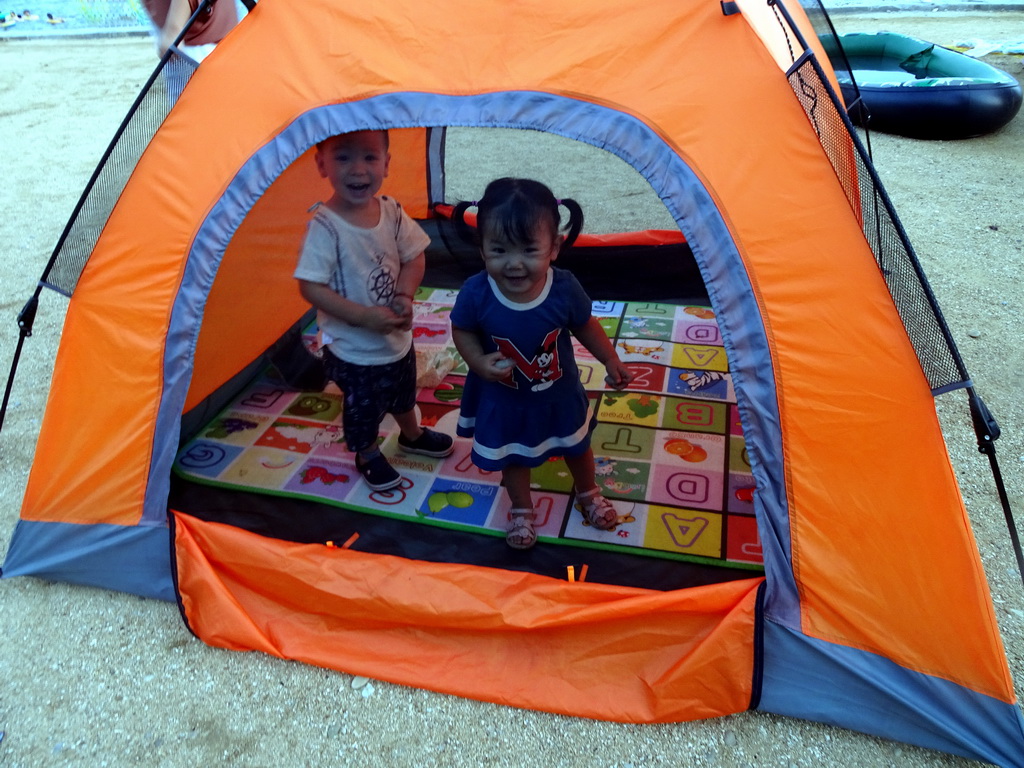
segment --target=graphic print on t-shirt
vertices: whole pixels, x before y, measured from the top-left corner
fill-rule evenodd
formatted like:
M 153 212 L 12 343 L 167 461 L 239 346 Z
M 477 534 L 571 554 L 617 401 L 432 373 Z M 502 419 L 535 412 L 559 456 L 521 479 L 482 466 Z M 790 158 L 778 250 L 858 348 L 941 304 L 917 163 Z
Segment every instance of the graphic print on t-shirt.
M 370 273 L 367 279 L 367 292 L 373 302 L 378 306 L 389 306 L 394 300 L 396 289 L 396 277 L 384 262 L 387 254 L 380 253 L 374 256 L 374 261 L 377 265 Z
M 539 392 L 552 386 L 562 375 L 562 369 L 559 358 L 557 342 L 562 329 L 555 328 L 549 332 L 530 358 L 522 353 L 509 338 L 491 336 L 494 342 L 504 357 L 513 361 L 514 367 L 529 381 L 531 391 Z M 517 390 L 520 386 L 513 375 L 501 382 Z

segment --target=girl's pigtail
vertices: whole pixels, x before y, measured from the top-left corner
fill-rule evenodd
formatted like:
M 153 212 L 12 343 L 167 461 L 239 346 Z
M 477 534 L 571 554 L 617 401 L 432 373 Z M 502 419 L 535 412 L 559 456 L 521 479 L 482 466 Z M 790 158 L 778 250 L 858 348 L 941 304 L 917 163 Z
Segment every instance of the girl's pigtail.
M 476 229 L 470 226 L 465 219 L 465 214 L 468 209 L 476 205 L 477 202 L 461 201 L 453 208 L 452 219 L 456 231 L 460 238 L 470 245 L 474 246 L 478 246 L 479 242 Z
M 573 244 L 581 232 L 583 227 L 584 219 L 583 211 L 580 205 L 573 199 L 565 198 L 558 201 L 560 204 L 565 206 L 569 213 L 569 220 L 567 224 L 567 230 L 562 248 L 563 251 L 568 250 Z

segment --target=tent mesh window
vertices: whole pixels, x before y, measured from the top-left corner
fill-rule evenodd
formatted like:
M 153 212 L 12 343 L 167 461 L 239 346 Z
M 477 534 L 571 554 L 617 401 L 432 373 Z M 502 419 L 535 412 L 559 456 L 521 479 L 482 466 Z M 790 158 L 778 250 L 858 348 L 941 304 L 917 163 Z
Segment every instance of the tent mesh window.
M 194 71 L 196 66 L 188 59 L 173 54 L 160 64 L 129 111 L 90 179 L 60 238 L 40 280 L 42 284 L 67 296 L 72 296 L 84 268 L 114 207 L 145 148 L 169 112 L 173 99 Z
M 918 260 L 863 145 L 813 55 L 805 55 L 789 72 L 790 83 L 814 128 L 854 210 L 859 212 L 864 234 L 871 248 L 929 384 L 935 393 L 970 385 L 969 377 Z M 849 150 L 852 136 L 854 151 Z

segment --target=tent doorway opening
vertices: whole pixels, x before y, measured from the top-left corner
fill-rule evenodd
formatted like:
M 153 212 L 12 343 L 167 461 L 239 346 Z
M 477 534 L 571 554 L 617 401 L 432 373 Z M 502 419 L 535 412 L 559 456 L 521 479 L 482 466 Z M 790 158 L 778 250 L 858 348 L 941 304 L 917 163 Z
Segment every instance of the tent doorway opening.
M 361 482 L 341 429 L 341 395 L 335 385 L 322 382 L 303 347 L 315 349 L 315 325 L 307 311 L 251 365 L 188 409 L 171 484 L 170 509 L 285 541 L 341 546 L 411 559 L 521 570 L 562 579 L 569 573 L 595 582 L 668 590 L 753 577 L 763 571 L 753 504 L 754 488 L 725 349 L 700 271 L 672 216 L 644 178 L 619 157 L 588 144 L 536 130 L 449 127 L 436 139 L 430 203 L 425 212 L 385 185 L 421 222 L 431 238 L 423 287 L 418 293 L 414 333 L 420 381 L 419 407 L 424 423 L 453 434 L 466 369 L 452 346 L 448 313 L 463 281 L 483 267 L 478 252 L 458 236 L 448 215 L 455 202 L 480 198 L 488 181 L 504 176 L 532 177 L 580 203 L 586 215 L 582 238 L 555 265 L 574 272 L 594 302 L 594 312 L 637 379 L 628 392 L 618 393 L 603 385 L 603 368 L 577 345 L 577 357 L 597 423 L 593 441 L 603 493 L 614 502 L 620 521 L 611 532 L 591 530 L 575 507 L 570 478 L 562 460 L 533 470 L 533 484 L 541 541 L 528 553 L 508 549 L 503 534 L 508 504 L 498 473 L 481 472 L 469 460 L 470 441 L 458 438 L 456 452 L 446 460 L 407 456 L 397 446 L 397 427 L 388 419 L 381 429 L 383 450 L 406 480 L 396 491 L 373 493 Z M 250 211 L 226 253 L 211 295 L 232 278 L 233 252 L 257 248 L 267 253 L 271 274 L 262 301 L 294 300 L 297 290 L 290 275 L 308 215 L 297 215 L 329 196 L 329 189 L 316 173 L 310 149 L 285 171 Z M 422 164 L 417 141 L 392 130 L 392 175 L 401 177 L 403 166 Z M 251 295 L 209 304 L 230 308 L 252 301 Z M 201 376 L 202 338 L 196 367 Z

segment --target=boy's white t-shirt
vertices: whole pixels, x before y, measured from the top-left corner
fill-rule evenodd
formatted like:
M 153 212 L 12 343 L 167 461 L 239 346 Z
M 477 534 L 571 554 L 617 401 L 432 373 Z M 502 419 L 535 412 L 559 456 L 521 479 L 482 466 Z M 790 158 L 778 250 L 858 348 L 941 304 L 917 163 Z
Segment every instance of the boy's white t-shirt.
M 419 255 L 430 243 L 429 237 L 392 197 L 380 196 L 380 220 L 372 230 L 354 226 L 324 205 L 319 205 L 308 225 L 294 278 L 326 285 L 343 297 L 366 306 L 389 306 L 394 301 L 397 281 L 402 265 Z M 399 360 L 409 351 L 412 341 L 411 330 L 398 330 L 384 334 L 351 325 L 322 311 L 317 312 L 323 344 L 342 360 L 362 365 L 381 365 Z

